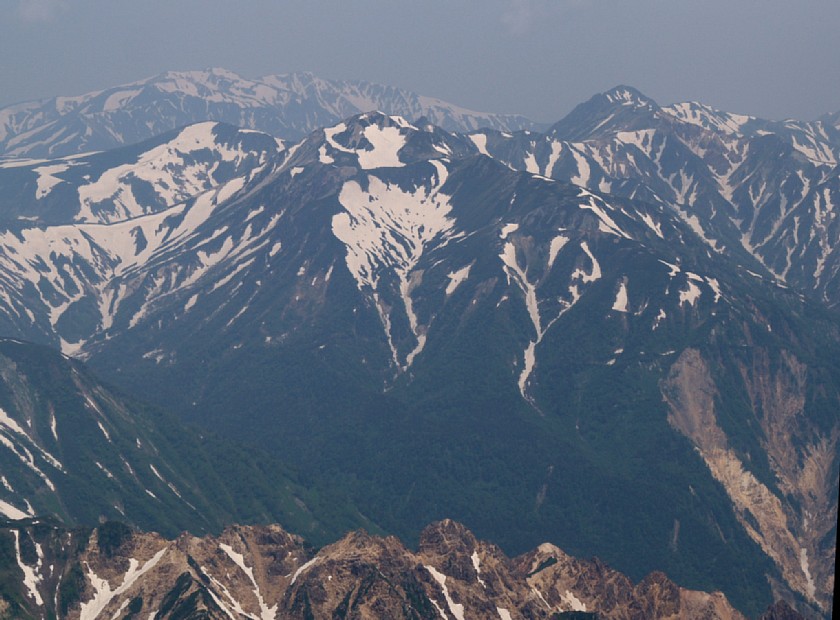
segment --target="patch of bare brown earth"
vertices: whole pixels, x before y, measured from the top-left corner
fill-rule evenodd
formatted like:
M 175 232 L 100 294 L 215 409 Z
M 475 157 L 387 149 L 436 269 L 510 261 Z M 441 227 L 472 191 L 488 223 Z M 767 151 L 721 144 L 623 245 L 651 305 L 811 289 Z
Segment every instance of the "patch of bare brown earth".
M 741 524 L 779 568 L 788 586 L 828 613 L 833 598 L 836 546 L 825 544 L 837 522 L 837 499 L 833 491 L 837 475 L 833 468 L 840 432 L 836 426 L 829 435 L 820 434 L 808 420 L 805 409 L 807 368 L 790 353 L 784 352 L 774 360 L 766 350 L 756 348 L 751 352 L 752 365 L 741 364 L 741 376 L 751 401 L 752 412 L 762 431 L 760 440 L 775 476 L 777 492 L 760 482 L 729 444 L 728 438 L 718 423 L 715 410 L 718 391 L 706 362 L 697 350 L 686 349 L 673 365 L 661 389 L 669 408 L 669 423 L 692 442 L 716 479 L 722 484 L 729 496 Z

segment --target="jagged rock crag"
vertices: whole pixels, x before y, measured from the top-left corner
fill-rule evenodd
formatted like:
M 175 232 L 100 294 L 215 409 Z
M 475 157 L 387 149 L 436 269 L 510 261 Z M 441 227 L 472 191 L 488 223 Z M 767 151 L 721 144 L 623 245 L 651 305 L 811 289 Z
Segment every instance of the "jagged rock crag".
M 711 594 L 680 588 L 661 573 L 653 573 L 637 584 L 597 560 L 580 561 L 549 544 L 511 560 L 495 545 L 478 540 L 463 525 L 447 520 L 430 525 L 422 534 L 416 553 L 393 537 L 380 538 L 356 531 L 315 553 L 298 537 L 287 533 L 278 526 L 233 526 L 217 537 L 199 538 L 186 534 L 169 541 L 156 534 L 138 533 L 111 521 L 94 530 L 67 530 L 33 520 L 9 523 L 0 533 L 0 618 L 66 618 L 88 620 L 96 618 L 248 618 L 258 620 L 294 618 L 474 618 L 558 618 L 571 611 L 580 617 L 627 619 L 658 618 L 744 618 L 720 592 Z M 791 617 L 792 609 L 776 604 L 767 617 Z

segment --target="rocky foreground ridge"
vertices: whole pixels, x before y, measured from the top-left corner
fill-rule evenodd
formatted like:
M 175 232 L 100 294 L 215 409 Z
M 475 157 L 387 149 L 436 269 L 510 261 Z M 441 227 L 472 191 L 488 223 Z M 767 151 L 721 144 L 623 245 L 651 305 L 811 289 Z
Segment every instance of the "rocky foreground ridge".
M 683 618 L 744 618 L 720 592 L 708 593 L 681 588 L 662 573 L 652 573 L 636 584 L 596 559 L 589 561 L 575 559 L 549 543 L 511 560 L 496 545 L 477 540 L 464 526 L 450 520 L 433 523 L 421 535 L 417 551 L 408 550 L 396 537 L 380 538 L 358 530 L 315 553 L 302 539 L 276 526 L 233 526 L 217 537 L 198 538 L 188 534 L 169 541 L 156 534 L 135 532 L 120 523 L 109 522 L 94 530 L 67 530 L 34 520 L 7 522 L 0 532 L 0 618 L 140 619 L 215 618 L 266 620 L 292 618 L 455 618 L 608 618 L 612 619 Z M 801 618 L 784 603 L 776 603 L 762 618 Z

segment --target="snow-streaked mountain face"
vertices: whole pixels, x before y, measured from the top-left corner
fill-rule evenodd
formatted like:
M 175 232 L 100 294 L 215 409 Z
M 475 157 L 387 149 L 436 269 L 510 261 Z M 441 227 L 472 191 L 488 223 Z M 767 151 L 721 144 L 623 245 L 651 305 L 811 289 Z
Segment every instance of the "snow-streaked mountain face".
M 579 184 L 592 190 L 669 205 L 718 252 L 739 255 L 746 266 L 754 259 L 751 269 L 769 274 L 779 282 L 811 295 L 832 306 L 839 302 L 837 240 L 840 236 L 834 208 L 838 199 L 838 157 L 840 153 L 840 133 L 828 120 L 771 122 L 752 117 L 721 112 L 701 104 L 685 103 L 661 108 L 634 90 L 620 87 L 584 103 L 545 134 L 481 132 L 470 135 L 477 147 L 517 169 Z
M 200 123 L 142 145 L 105 154 L 41 162 L 26 160 L 0 163 L 0 184 L 18 190 L 5 196 L 4 215 L 12 220 L 0 235 L 3 289 L 2 300 L 10 320 L 26 322 L 42 309 L 47 309 L 46 324 L 37 319 L 14 331 L 38 338 L 49 332 L 61 331 L 65 351 L 74 351 L 73 342 L 80 344 L 94 330 L 108 330 L 121 304 L 135 293 L 134 286 L 116 286 L 116 280 L 143 268 L 146 262 L 185 244 L 218 203 L 269 168 L 282 156 L 283 148 L 274 138 L 213 123 Z M 195 270 L 206 269 L 213 261 L 212 252 L 196 254 Z M 57 327 L 59 321 L 76 325 L 68 331 Z M 200 194 L 202 201 L 188 202 Z M 140 309 L 151 300 L 144 297 Z
M 32 222 L 19 212 L 4 235 L 3 328 L 83 356 L 108 377 L 202 424 L 279 452 L 316 479 L 349 489 L 363 511 L 388 530 L 410 534 L 443 513 L 468 521 L 514 549 L 548 538 L 599 554 L 639 577 L 655 567 L 707 580 L 744 606 L 764 607 L 770 595 L 764 575 L 817 608 L 829 609 L 834 552 L 831 532 L 837 511 L 838 380 L 828 359 L 840 350 L 833 313 L 779 284 L 743 243 L 735 200 L 757 177 L 786 178 L 774 145 L 802 170 L 823 170 L 777 136 L 729 139 L 669 114 L 631 90 L 619 89 L 581 117 L 581 135 L 572 142 L 554 134 L 481 132 L 464 135 L 376 112 L 350 117 L 282 147 L 255 133 L 267 154 L 221 143 L 201 160 L 206 169 L 232 161 L 231 175 L 195 183 L 181 202 L 153 201 L 132 213 L 115 200 L 91 222 L 78 189 L 62 220 Z M 34 177 L 33 164 L 67 184 L 66 159 L 13 167 Z M 210 177 L 180 172 L 190 157 L 169 156 L 165 179 Z M 139 148 L 130 165 L 151 171 L 158 143 Z M 610 134 L 611 106 L 636 126 Z M 719 190 L 724 176 L 732 188 L 732 201 Z M 29 182 L 37 206 L 38 182 Z
M 363 82 L 325 80 L 308 73 L 276 74 L 251 81 L 222 68 L 203 71 L 170 72 L 134 83 L 73 97 L 58 97 L 47 101 L 29 102 L 0 109 L 0 154 L 17 157 L 54 157 L 109 149 L 146 140 L 184 125 L 211 120 L 264 132 L 286 139 L 298 139 L 321 127 L 333 124 L 351 115 L 378 110 L 412 119 L 423 117 L 445 129 L 466 131 L 486 127 L 507 131 L 536 128 L 536 124 L 521 116 L 476 112 L 436 99 L 388 86 Z
M 94 153 L 50 160 L 16 159 L 0 161 L 1 210 L 6 220 L 12 218 L 21 224 L 104 224 L 127 220 L 162 211 L 232 179 L 256 175 L 284 151 L 283 143 L 268 135 L 211 122 L 192 125 L 134 146 L 103 153 Z

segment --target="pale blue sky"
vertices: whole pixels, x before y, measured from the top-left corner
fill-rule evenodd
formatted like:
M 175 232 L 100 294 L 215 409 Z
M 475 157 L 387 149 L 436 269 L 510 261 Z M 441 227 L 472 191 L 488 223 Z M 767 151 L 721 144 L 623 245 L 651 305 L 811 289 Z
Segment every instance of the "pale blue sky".
M 522 113 L 538 121 L 556 121 L 578 103 L 619 83 L 633 85 L 662 104 L 695 99 L 725 110 L 774 118 L 811 118 L 840 109 L 840 0 L 401 0 L 19 0 L 0 0 L 0 105 L 57 95 L 75 95 L 168 71 L 224 67 L 248 77 L 306 69 L 327 78 L 361 79 L 392 84 L 479 110 Z

